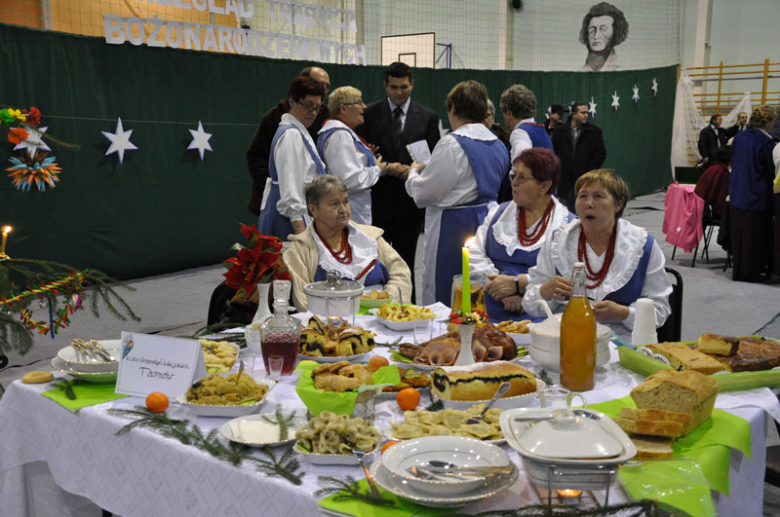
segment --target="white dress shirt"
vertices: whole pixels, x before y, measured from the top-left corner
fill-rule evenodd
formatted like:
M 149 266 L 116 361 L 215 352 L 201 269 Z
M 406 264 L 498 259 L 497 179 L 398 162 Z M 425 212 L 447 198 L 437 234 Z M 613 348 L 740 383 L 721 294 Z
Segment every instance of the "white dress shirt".
M 285 131 L 278 141 L 273 151 L 275 165 L 278 173 L 280 193 L 280 198 L 277 204 L 277 211 L 283 216 L 288 218 L 292 221 L 304 220 L 307 210 L 304 193 L 304 186 L 312 181 L 317 174 L 317 167 L 302 138 L 307 140 L 312 150 L 316 153 L 316 146 L 309 134 L 306 127 L 291 114 L 283 114 L 279 125 L 290 124 L 295 125 L 301 131 L 291 130 Z
M 401 120 L 401 131 L 403 131 L 405 127 L 405 123 L 407 114 L 410 106 L 411 98 L 410 96 L 404 104 L 400 106 L 402 110 L 402 114 L 400 118 Z M 392 102 L 388 96 L 387 101 L 390 109 L 391 117 L 394 121 L 394 111 L 399 106 Z
M 534 118 L 529 118 L 522 120 L 518 123 L 510 134 L 511 153 L 511 163 L 524 151 L 533 147 L 531 139 L 527 132 L 520 128 L 521 125 L 525 123 L 535 123 Z
M 529 283 L 522 303 L 525 310 L 534 317 L 542 317 L 545 313 L 541 304 L 542 297 L 540 291 L 541 285 L 556 275 L 556 267 L 562 278 L 571 279 L 574 263 L 579 261 L 577 257 L 578 242 L 581 225 L 580 220 L 574 220 L 556 233 L 553 239 L 547 240 L 542 247 L 537 258 L 537 265 L 529 270 Z M 623 219 L 618 219 L 618 227 L 614 257 L 604 281 L 596 288 L 587 290 L 588 297 L 597 302 L 604 300 L 607 295 L 620 289 L 628 283 L 636 270 L 643 253 L 643 249 L 648 235 L 645 229 L 634 225 Z M 653 299 L 655 309 L 656 327 L 663 325 L 671 311 L 668 298 L 672 291 L 672 285 L 664 269 L 665 258 L 656 240 L 652 248 L 641 297 Z M 598 256 L 587 243 L 586 250 L 591 268 L 597 272 L 602 266 L 607 252 Z M 629 316 L 621 322 L 629 331 L 633 329 L 635 313 L 635 302 L 629 306 L 630 312 Z M 554 312 L 562 312 L 567 302 L 553 298 L 548 304 Z M 620 335 L 626 335 L 617 328 L 613 328 Z

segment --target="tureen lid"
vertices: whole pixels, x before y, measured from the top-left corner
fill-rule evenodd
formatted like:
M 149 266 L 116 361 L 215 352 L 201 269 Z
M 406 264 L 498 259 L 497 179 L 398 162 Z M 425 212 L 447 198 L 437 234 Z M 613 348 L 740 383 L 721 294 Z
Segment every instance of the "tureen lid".
M 362 294 L 364 289 L 363 285 L 356 281 L 347 279 L 341 279 L 338 271 L 330 271 L 326 273 L 326 280 L 312 283 L 304 286 L 304 292 L 308 295 L 330 298 L 341 298 L 358 296 Z
M 519 444 L 530 453 L 551 458 L 570 459 L 595 459 L 610 458 L 620 455 L 623 451 L 623 445 L 605 426 L 599 417 L 585 411 L 566 409 L 557 409 L 551 411 L 549 415 L 527 425 L 524 430 L 517 432 L 516 437 Z

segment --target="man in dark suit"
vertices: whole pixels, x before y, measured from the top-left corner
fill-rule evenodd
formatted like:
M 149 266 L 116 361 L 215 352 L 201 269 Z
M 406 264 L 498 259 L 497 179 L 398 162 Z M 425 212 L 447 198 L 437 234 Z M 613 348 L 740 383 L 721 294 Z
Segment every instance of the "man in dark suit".
M 282 116 L 290 110 L 289 99 L 284 98 L 264 114 L 263 118 L 254 135 L 246 154 L 248 170 L 252 178 L 252 186 L 247 206 L 247 210 L 254 215 L 259 216 L 264 191 L 269 174 L 269 161 L 271 150 L 271 145 Z M 325 85 L 326 95 L 330 87 L 330 77 L 324 69 L 317 67 L 305 67 L 299 75 L 309 77 Z M 313 140 L 317 142 L 318 132 L 329 115 L 327 108 L 324 103 L 317 117 L 308 130 Z
M 411 100 L 411 95 L 414 85 L 412 69 L 404 63 L 394 62 L 384 70 L 384 86 L 388 97 L 370 104 L 364 112 L 364 123 L 356 128 L 356 132 L 370 144 L 378 146 L 378 152 L 388 164 L 387 175 L 381 178 L 372 188 L 372 223 L 384 230 L 384 237 L 402 257 L 413 272 L 417 242 L 424 219 L 424 210 L 418 208 L 404 188 L 404 180 L 413 161 L 406 147 L 409 144 L 423 140 L 427 142 L 431 152 L 440 138 L 439 119 L 434 111 Z
M 701 130 L 698 143 L 698 150 L 702 158 L 701 164 L 710 165 L 715 163 L 717 151 L 719 147 L 726 144 L 727 138 L 724 129 L 720 127 L 722 122 L 722 116 L 717 114 L 711 117 L 709 125 Z
M 726 129 L 725 130 L 726 141 L 734 137 L 739 131 L 743 131 L 747 129 L 748 115 L 746 112 L 740 112 L 737 119 L 736 124 Z
M 571 108 L 571 118 L 569 122 L 559 126 L 553 131 L 552 142 L 554 151 L 561 161 L 561 178 L 558 189 L 558 199 L 565 204 L 574 213 L 574 185 L 577 179 L 585 173 L 601 167 L 606 159 L 606 150 L 601 129 L 594 125 L 587 122 L 588 118 L 588 106 L 583 102 L 575 102 Z

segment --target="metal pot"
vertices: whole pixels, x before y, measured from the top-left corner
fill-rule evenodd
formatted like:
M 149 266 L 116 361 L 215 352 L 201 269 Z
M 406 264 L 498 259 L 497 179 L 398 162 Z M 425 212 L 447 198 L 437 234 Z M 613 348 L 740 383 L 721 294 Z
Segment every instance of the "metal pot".
M 326 275 L 326 280 L 308 284 L 304 287 L 304 291 L 307 295 L 309 311 L 314 314 L 327 317 L 338 317 L 345 318 L 354 316 L 360 308 L 360 299 L 364 289 L 363 285 L 356 281 L 344 279 L 340 279 L 340 274 L 336 271 L 328 271 Z

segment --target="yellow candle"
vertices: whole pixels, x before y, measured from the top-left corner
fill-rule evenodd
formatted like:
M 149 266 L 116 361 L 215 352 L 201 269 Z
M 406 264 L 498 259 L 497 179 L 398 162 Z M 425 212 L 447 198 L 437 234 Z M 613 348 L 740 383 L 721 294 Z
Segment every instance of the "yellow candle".
M 462 249 L 462 304 L 461 308 L 464 315 L 471 312 L 470 286 L 469 257 L 468 248 L 464 246 Z
M 0 258 L 8 258 L 5 252 L 6 247 L 6 243 L 8 235 L 12 230 L 12 226 L 4 226 L 2 229 L 2 241 L 0 244 Z

